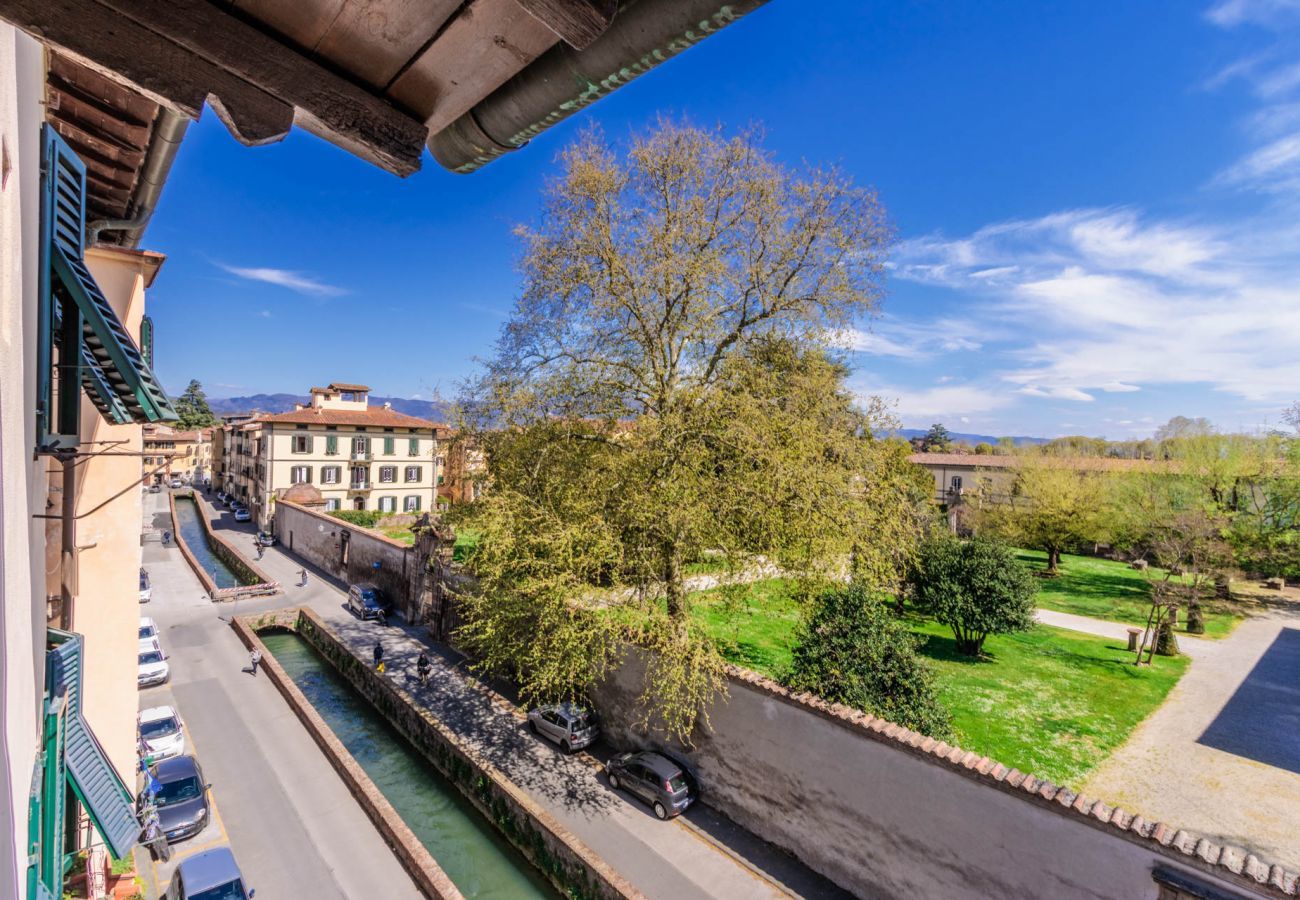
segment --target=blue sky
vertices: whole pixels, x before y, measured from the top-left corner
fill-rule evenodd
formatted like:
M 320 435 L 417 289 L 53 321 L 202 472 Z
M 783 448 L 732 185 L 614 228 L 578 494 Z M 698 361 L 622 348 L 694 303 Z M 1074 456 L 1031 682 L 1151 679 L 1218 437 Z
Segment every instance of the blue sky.
M 519 290 L 512 225 L 533 220 L 559 149 L 584 122 L 596 121 L 615 139 L 647 126 L 661 111 L 730 129 L 760 121 L 771 149 L 786 162 L 835 162 L 858 181 L 876 186 L 899 232 L 880 316 L 854 335 L 854 389 L 890 399 L 904 425 L 998 434 L 1144 436 L 1172 415 L 1207 416 L 1226 429 L 1274 425 L 1300 393 L 1300 0 L 1089 2 L 862 2 L 774 0 L 767 6 L 473 176 L 452 176 L 426 156 L 424 170 L 401 181 L 302 131 L 273 147 L 244 149 L 207 113 L 190 129 L 143 245 L 170 256 L 150 296 L 160 377 L 176 392 L 193 376 L 214 396 L 304 390 L 327 380 L 363 381 L 385 395 L 447 397 L 491 345 Z

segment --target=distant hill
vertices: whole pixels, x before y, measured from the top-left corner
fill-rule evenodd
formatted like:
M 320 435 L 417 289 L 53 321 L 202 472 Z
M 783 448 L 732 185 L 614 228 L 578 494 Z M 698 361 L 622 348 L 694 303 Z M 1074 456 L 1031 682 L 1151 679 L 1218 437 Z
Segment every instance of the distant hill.
M 949 436 L 952 441 L 968 443 L 972 445 L 982 442 L 994 444 L 999 440 L 999 436 L 954 432 L 949 431 Z M 1045 444 L 1049 442 L 1049 438 L 1026 436 L 1013 436 L 1012 439 L 1016 446 Z M 890 433 L 909 439 L 923 437 L 928 433 L 928 429 L 914 429 L 902 428 Z
M 237 413 L 246 413 L 254 410 L 265 413 L 275 413 L 291 411 L 297 403 L 308 404 L 309 396 L 283 393 L 276 393 L 224 398 L 208 398 L 209 407 L 219 416 Z M 391 403 L 392 409 L 400 413 L 444 423 L 448 420 L 449 404 L 444 402 L 370 395 L 371 406 L 381 406 L 386 402 Z

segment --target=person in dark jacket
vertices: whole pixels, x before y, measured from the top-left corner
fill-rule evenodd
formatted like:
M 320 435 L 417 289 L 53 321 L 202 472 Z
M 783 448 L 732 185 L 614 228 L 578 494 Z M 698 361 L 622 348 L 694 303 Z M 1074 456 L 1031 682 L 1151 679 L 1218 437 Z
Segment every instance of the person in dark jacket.
M 375 670 L 381 672 L 383 671 L 383 659 L 384 651 L 381 643 L 377 642 L 373 651 L 373 655 Z

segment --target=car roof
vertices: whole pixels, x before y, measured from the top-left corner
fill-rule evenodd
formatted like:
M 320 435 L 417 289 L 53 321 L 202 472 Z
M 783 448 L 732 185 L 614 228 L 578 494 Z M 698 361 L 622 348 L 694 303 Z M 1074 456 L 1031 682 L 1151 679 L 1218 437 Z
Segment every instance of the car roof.
M 139 622 L 141 627 L 147 626 L 156 627 L 156 623 L 151 617 L 145 616 L 141 616 Z
M 223 885 L 235 879 L 242 879 L 242 874 L 229 847 L 221 846 L 192 856 L 180 863 L 178 871 L 182 878 L 187 892 L 192 895 L 196 893 Z
M 138 638 L 138 652 L 156 652 L 158 648 L 155 645 L 153 638 Z
M 178 717 L 175 711 L 171 706 L 165 705 L 156 707 L 148 708 L 141 711 L 139 715 L 139 721 L 143 723 L 163 720 Z
M 379 590 L 376 584 L 366 581 L 368 582 L 359 582 L 353 585 L 353 587 L 364 590 Z
M 635 759 L 652 770 L 656 774 L 666 778 L 681 773 L 681 768 L 675 763 L 660 754 L 650 751 L 642 751 L 636 755 Z
M 199 775 L 197 762 L 193 756 L 187 754 L 174 757 L 155 763 L 151 770 L 154 776 L 161 782 L 168 782 Z
M 548 707 L 543 707 L 543 710 L 551 709 L 570 717 L 574 717 L 582 715 L 588 715 L 589 711 L 583 705 L 570 701 L 565 701 Z

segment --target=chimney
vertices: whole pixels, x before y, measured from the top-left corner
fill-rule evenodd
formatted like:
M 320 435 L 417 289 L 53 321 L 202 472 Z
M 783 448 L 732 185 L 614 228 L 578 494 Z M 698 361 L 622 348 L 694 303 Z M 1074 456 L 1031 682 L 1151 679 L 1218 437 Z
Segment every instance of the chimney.
M 386 410 L 391 410 L 392 405 L 390 401 L 385 401 L 382 407 Z

